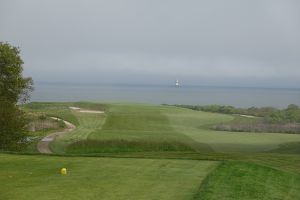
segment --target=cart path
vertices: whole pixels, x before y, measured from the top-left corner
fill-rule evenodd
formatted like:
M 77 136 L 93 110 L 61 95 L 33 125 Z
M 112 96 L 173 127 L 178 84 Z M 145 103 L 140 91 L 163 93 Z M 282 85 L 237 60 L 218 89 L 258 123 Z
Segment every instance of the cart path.
M 76 127 L 75 125 L 67 121 L 63 120 L 63 122 L 65 123 L 66 127 L 63 131 L 57 132 L 52 133 L 46 136 L 41 140 L 38 142 L 37 147 L 37 148 L 40 153 L 46 154 L 50 154 L 54 153 L 50 150 L 49 146 L 50 142 L 54 141 L 57 137 L 64 135 L 74 130 Z M 57 120 L 62 120 L 62 119 L 57 118 L 53 117 L 50 118 Z

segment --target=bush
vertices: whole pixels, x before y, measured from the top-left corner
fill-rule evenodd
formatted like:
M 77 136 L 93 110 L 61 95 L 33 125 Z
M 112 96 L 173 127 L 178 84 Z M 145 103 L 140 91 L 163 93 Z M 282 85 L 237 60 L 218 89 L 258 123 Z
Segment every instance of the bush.
M 300 123 L 300 109 L 297 105 L 291 104 L 286 109 L 282 109 L 282 110 L 271 107 L 265 107 L 259 108 L 255 107 L 245 108 L 236 108 L 232 106 L 222 105 L 213 105 L 203 106 L 195 105 L 197 106 L 191 105 L 174 105 L 176 106 L 190 109 L 200 111 L 219 113 L 228 114 L 233 114 L 248 115 L 260 117 L 263 117 L 267 122 L 272 123 Z

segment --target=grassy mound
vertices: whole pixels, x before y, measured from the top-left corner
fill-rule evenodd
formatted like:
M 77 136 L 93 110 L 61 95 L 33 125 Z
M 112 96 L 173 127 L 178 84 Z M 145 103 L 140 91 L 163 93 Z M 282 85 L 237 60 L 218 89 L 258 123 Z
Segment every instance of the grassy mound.
M 282 199 L 291 200 L 300 199 L 300 176 L 280 171 L 270 168 L 247 163 L 235 162 L 226 162 L 218 167 L 215 171 L 208 176 L 203 183 L 194 199 L 203 200 L 241 200 L 239 199 L 248 200 L 260 199 L 277 200 Z
M 293 142 L 289 143 L 285 143 L 278 146 L 280 147 L 269 152 L 275 153 L 292 154 L 300 154 L 300 142 Z

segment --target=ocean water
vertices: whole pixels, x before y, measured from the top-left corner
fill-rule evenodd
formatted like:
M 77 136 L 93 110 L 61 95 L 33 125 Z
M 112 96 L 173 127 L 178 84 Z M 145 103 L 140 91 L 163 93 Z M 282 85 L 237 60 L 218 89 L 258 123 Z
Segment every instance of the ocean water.
M 37 84 L 32 95 L 31 101 L 53 101 L 57 102 L 76 101 L 112 102 L 144 103 L 157 104 L 180 104 L 203 105 L 217 104 L 226 105 L 230 105 L 238 107 L 249 107 L 254 106 L 258 107 L 267 106 L 271 106 L 279 108 L 283 108 L 290 104 L 295 104 L 300 106 L 300 89 L 249 88 L 227 87 L 188 86 L 177 87 L 164 85 L 157 86 L 141 85 L 80 85 L 48 84 Z

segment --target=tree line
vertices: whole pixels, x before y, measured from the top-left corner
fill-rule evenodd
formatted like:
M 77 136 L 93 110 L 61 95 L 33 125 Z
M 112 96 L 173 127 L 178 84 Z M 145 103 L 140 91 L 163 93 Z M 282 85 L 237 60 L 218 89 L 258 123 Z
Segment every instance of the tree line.
M 176 106 L 190 109 L 200 111 L 219 113 L 227 114 L 253 116 L 256 118 L 248 118 L 236 117 L 233 121 L 225 123 L 218 124 L 211 127 L 216 130 L 223 131 L 249 132 L 262 132 L 283 133 L 300 134 L 300 109 L 298 105 L 290 104 L 287 108 L 283 109 L 279 109 L 271 107 L 265 107 L 259 108 L 255 107 L 247 108 L 236 108 L 232 106 L 216 105 L 201 106 L 197 105 L 176 105 Z
M 179 107 L 188 108 L 194 110 L 209 112 L 228 114 L 250 115 L 253 116 L 260 117 L 264 118 L 265 121 L 271 123 L 300 123 L 300 107 L 294 104 L 290 104 L 287 108 L 283 109 L 279 109 L 272 107 L 265 107 L 257 108 L 259 107 L 241 108 L 237 108 L 232 106 L 224 105 L 209 105 L 205 106 L 195 105 L 175 105 Z

